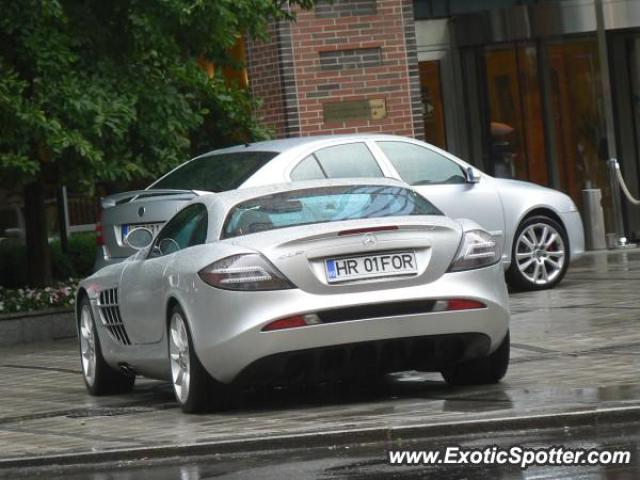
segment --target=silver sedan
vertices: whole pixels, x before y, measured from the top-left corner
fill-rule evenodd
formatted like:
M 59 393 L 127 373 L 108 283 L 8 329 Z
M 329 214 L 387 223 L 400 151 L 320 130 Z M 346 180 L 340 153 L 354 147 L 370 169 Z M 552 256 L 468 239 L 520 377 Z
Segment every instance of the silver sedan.
M 104 199 L 98 238 L 102 244 L 96 259 L 96 268 L 123 260 L 134 252 L 124 238 L 131 229 L 142 226 L 157 231 L 176 209 L 201 191 L 212 192 L 320 178 L 386 177 L 400 179 L 409 184 L 451 218 L 470 218 L 494 235 L 503 252 L 503 264 L 509 284 L 518 289 L 534 290 L 554 287 L 562 280 L 571 260 L 578 258 L 584 251 L 584 239 L 582 222 L 575 204 L 566 194 L 527 182 L 492 177 L 447 152 L 420 141 L 399 136 L 372 134 L 358 134 L 292 138 L 237 146 L 210 152 L 183 164 L 154 183 L 146 190 L 120 194 Z
M 172 381 L 177 400 L 186 413 L 222 405 L 236 385 L 263 383 L 316 382 L 338 378 L 354 379 L 405 370 L 438 371 L 452 384 L 499 382 L 506 372 L 509 360 L 509 314 L 499 244 L 493 236 L 470 220 L 452 220 L 414 190 L 396 180 L 357 180 L 315 181 L 240 190 L 196 197 L 170 219 L 153 240 L 151 232 L 143 228 L 130 231 L 127 241 L 141 250 L 124 262 L 104 268 L 81 282 L 77 296 L 77 313 L 84 378 L 89 392 L 96 395 L 130 391 L 137 374 Z

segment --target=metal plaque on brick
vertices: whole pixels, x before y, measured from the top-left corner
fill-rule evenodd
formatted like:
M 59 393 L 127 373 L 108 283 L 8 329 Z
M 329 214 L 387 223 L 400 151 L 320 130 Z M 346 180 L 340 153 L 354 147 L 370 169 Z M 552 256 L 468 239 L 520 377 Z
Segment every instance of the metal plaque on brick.
M 370 111 L 371 119 L 376 120 L 384 119 L 387 115 L 386 106 L 386 99 L 370 99 L 369 102 Z
M 369 99 L 367 100 L 353 100 L 325 103 L 323 106 L 323 115 L 325 123 L 330 123 L 343 122 L 353 120 L 379 120 L 386 117 L 386 99 Z

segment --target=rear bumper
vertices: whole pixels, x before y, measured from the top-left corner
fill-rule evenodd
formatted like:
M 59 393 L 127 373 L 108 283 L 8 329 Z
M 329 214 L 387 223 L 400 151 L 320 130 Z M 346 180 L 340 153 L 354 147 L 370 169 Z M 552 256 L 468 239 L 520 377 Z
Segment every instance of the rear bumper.
M 405 350 L 411 359 L 421 348 L 425 349 L 423 363 L 413 365 L 441 369 L 443 360 L 449 357 L 434 353 L 449 345 L 456 345 L 452 362 L 469 357 L 486 355 L 495 349 L 503 339 L 509 327 L 508 299 L 501 262 L 487 268 L 446 274 L 436 281 L 423 285 L 370 292 L 328 295 L 310 294 L 298 289 L 263 292 L 235 292 L 218 290 L 196 280 L 196 294 L 191 302 L 181 302 L 190 324 L 195 350 L 201 362 L 211 375 L 221 382 L 229 383 L 244 375 L 256 376 L 252 371 L 263 367 L 248 367 L 259 362 L 274 363 L 266 358 L 280 354 L 290 358 L 305 351 L 311 351 L 310 359 L 317 357 L 315 350 L 340 346 L 343 351 L 352 352 L 359 344 L 383 353 L 387 341 L 405 341 Z M 450 298 L 466 298 L 484 303 L 487 308 L 455 311 L 429 311 L 397 315 L 378 316 L 265 332 L 261 329 L 271 321 L 290 316 L 359 306 L 428 300 L 440 300 Z M 430 342 L 440 336 L 457 337 L 452 343 Z M 469 336 L 487 339 L 468 343 L 465 339 Z M 288 361 L 276 360 L 274 364 L 287 365 Z
M 362 342 L 273 354 L 255 361 L 240 372 L 235 381 L 242 384 L 283 384 L 302 382 L 316 383 L 336 379 L 349 379 L 366 377 L 391 372 L 414 370 L 423 371 L 440 371 L 452 365 L 468 359 L 486 356 L 489 352 L 491 342 L 489 337 L 481 333 L 462 333 L 456 334 L 424 336 Z

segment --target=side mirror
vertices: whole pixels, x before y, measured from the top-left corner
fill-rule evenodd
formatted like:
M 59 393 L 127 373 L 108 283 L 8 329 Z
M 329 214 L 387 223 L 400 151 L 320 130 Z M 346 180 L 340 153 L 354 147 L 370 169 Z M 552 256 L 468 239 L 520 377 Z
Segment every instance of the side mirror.
M 472 167 L 467 167 L 466 172 L 466 177 L 467 183 L 469 183 L 474 184 L 479 182 L 480 180 L 480 176 L 479 176 L 477 171 Z
M 127 234 L 124 240 L 127 245 L 136 250 L 141 250 L 145 248 L 150 245 L 153 239 L 153 234 L 150 230 L 146 228 L 140 227 L 132 230 Z

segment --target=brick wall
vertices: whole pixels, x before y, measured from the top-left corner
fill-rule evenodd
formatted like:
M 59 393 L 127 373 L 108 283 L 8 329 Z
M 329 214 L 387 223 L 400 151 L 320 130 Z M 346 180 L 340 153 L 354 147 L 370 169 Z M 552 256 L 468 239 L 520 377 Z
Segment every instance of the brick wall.
M 263 52 L 270 44 L 251 46 L 249 73 L 254 94 L 266 100 L 260 113 L 267 123 L 281 126 L 276 130 L 277 136 L 308 135 L 330 133 L 385 132 L 422 138 L 423 132 L 412 0 L 336 0 L 332 3 L 321 1 L 314 10 L 298 12 L 298 18 L 283 34 L 282 27 L 272 39 L 276 46 L 276 64 L 268 65 L 274 58 Z M 368 100 L 376 103 L 376 114 L 364 115 Z M 350 105 L 354 105 L 353 115 L 349 115 Z M 277 109 L 282 119 L 275 115 Z M 339 109 L 342 102 L 346 109 Z

